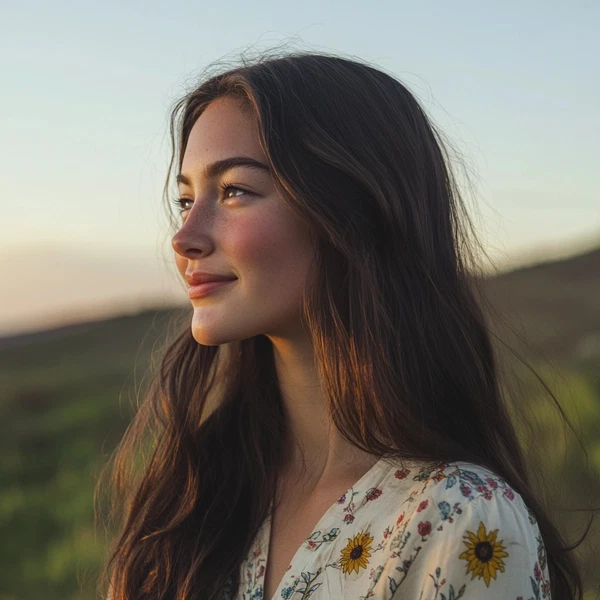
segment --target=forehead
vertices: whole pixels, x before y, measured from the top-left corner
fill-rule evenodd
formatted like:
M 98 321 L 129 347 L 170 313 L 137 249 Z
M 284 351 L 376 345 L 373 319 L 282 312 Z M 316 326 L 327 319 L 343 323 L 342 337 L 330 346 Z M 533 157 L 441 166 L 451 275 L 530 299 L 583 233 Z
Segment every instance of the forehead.
M 242 107 L 241 101 L 233 98 L 226 97 L 215 100 L 207 107 L 194 124 L 190 133 L 183 159 L 182 172 L 199 169 L 207 163 L 238 155 L 246 155 L 261 161 L 265 158 L 259 142 L 259 132 L 256 120 L 249 110 Z

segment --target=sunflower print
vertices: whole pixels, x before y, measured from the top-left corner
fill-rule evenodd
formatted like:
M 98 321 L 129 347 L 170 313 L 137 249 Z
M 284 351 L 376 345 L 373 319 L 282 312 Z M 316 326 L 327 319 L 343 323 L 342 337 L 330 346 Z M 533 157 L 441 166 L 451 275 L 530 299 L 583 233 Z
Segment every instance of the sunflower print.
M 360 568 L 367 568 L 370 556 L 371 544 L 374 538 L 367 533 L 361 533 L 352 538 L 348 538 L 348 544 L 342 549 L 340 561 L 343 573 L 350 573 L 354 570 L 357 574 Z
M 469 540 L 462 542 L 467 546 L 467 550 L 460 554 L 459 558 L 467 560 L 468 564 L 467 574 L 472 572 L 471 581 L 477 576 L 484 579 L 487 588 L 489 586 L 491 578 L 496 579 L 496 574 L 497 570 L 504 572 L 504 563 L 502 559 L 508 556 L 502 543 L 503 540 L 496 541 L 498 529 L 493 530 L 488 535 L 484 523 L 480 521 L 478 530 L 476 536 L 472 531 L 467 531 L 464 537 Z
M 390 461 L 381 464 L 351 487 L 322 517 L 315 529 L 299 548 L 280 581 L 274 597 L 278 600 L 372 600 L 405 599 L 454 600 L 472 598 L 491 600 L 524 599 L 551 600 L 551 589 L 546 551 L 536 517 L 509 483 L 488 469 L 469 462 L 447 463 L 433 469 L 430 462 Z M 265 567 L 269 554 L 272 520 L 266 519 L 236 577 L 232 577 L 231 589 L 222 600 L 265 600 Z M 232 585 L 240 581 L 236 591 Z

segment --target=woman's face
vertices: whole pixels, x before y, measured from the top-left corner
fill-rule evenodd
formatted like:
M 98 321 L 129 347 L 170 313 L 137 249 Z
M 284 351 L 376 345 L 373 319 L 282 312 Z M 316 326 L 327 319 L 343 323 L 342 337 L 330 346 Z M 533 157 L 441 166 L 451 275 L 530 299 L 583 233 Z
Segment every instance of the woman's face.
M 265 334 L 272 339 L 293 337 L 300 333 L 300 301 L 313 255 L 308 228 L 292 211 L 277 193 L 268 170 L 239 165 L 217 173 L 209 173 L 210 167 L 219 161 L 240 157 L 250 158 L 266 166 L 267 162 L 258 140 L 258 126 L 250 113 L 243 111 L 238 100 L 225 97 L 213 101 L 198 119 L 191 130 L 181 168 L 179 194 L 182 202 L 181 226 L 172 239 L 178 271 L 185 280 L 194 272 L 203 271 L 237 278 L 202 297 L 189 299 L 193 307 L 192 333 L 195 340 L 201 345 L 217 345 Z M 221 191 L 225 185 L 232 187 Z

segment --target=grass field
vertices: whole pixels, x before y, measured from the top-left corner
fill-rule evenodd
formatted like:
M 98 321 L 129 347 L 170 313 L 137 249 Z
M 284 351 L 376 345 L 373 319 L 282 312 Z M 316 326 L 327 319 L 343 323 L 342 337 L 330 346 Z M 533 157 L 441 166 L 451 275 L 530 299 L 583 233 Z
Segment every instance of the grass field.
M 96 539 L 93 526 L 93 490 L 100 467 L 123 433 L 130 419 L 134 385 L 134 364 L 143 374 L 153 342 L 161 331 L 161 320 L 167 315 L 151 312 L 68 329 L 34 342 L 0 351 L 0 380 L 3 392 L 0 407 L 3 434 L 0 438 L 0 540 L 0 599 L 55 600 L 94 598 L 93 587 L 84 583 L 83 578 L 94 578 L 103 559 L 101 536 Z M 79 592 L 78 580 L 86 590 Z

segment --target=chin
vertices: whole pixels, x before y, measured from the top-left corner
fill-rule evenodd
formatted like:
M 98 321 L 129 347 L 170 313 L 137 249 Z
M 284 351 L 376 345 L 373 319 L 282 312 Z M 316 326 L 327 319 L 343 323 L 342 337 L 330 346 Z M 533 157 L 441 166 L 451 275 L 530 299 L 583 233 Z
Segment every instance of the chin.
M 246 313 L 243 318 L 239 313 L 234 317 L 223 313 L 215 314 L 208 314 L 200 310 L 193 313 L 190 325 L 192 336 L 198 344 L 206 346 L 215 346 L 241 341 L 255 337 L 271 330 L 270 324 L 254 318 L 252 314 Z
M 203 320 L 200 324 L 192 319 L 191 326 L 191 332 L 194 339 L 198 344 L 206 346 L 217 346 L 233 342 L 240 341 L 246 337 L 242 331 L 236 330 L 236 328 L 220 326 L 214 323 L 207 325 Z
M 192 327 L 192 336 L 197 343 L 204 346 L 217 346 L 223 344 L 228 343 L 235 340 L 230 339 L 223 336 L 216 335 L 216 332 L 210 332 L 205 329 L 201 329 Z

